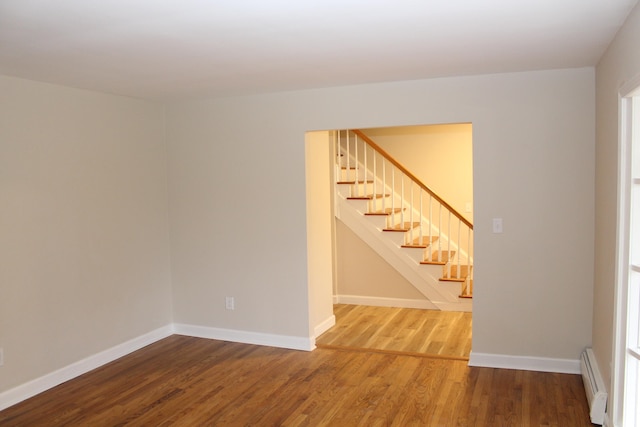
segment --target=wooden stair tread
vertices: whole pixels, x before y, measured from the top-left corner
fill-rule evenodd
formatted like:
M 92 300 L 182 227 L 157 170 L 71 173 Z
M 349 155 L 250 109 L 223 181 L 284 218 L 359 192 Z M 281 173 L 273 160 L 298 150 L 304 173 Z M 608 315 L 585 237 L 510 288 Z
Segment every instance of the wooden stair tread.
M 422 242 L 420 237 L 415 238 L 411 243 L 410 243 L 402 245 L 401 247 L 406 248 L 426 248 L 436 241 L 437 241 L 438 237 L 439 236 L 433 236 L 431 237 L 431 241 L 429 241 L 429 236 L 422 236 Z
M 457 278 L 453 277 L 450 278 L 446 277 L 442 277 L 438 279 L 440 280 L 438 281 L 449 282 L 464 282 L 466 279 L 466 277 Z
M 354 196 L 347 197 L 347 200 L 369 200 L 378 199 L 389 196 L 389 194 L 375 194 L 377 195 L 370 194 L 372 195 Z
M 347 184 L 351 185 L 356 184 L 363 184 L 368 183 L 366 184 L 371 184 L 375 181 L 371 180 L 352 180 L 348 181 L 338 181 L 337 184 Z
M 439 261 L 438 258 L 438 251 L 434 251 L 432 254 L 431 259 L 425 259 L 419 263 L 423 264 L 436 265 L 444 265 L 448 262 L 449 258 L 449 252 L 445 251 L 441 251 Z M 454 256 L 456 252 L 451 250 L 450 255 L 452 257 Z
M 392 210 L 391 208 L 387 208 L 383 211 L 379 211 L 369 212 L 365 213 L 365 215 L 375 216 L 387 216 L 393 213 L 398 213 L 402 211 L 404 209 L 400 208 L 396 208 Z
M 383 231 L 396 232 L 406 232 L 413 228 L 420 226 L 420 222 L 405 222 L 401 224 L 397 224 L 392 227 L 388 227 L 383 229 Z

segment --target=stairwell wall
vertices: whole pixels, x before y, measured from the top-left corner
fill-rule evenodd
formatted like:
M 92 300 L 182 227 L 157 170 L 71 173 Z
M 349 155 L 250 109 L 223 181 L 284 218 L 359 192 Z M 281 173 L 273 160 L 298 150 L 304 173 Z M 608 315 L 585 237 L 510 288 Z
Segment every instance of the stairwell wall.
M 337 286 L 337 295 L 347 297 L 351 300 L 358 299 L 362 301 L 377 300 L 379 304 L 404 302 L 407 306 L 411 301 L 417 309 L 424 306 L 429 300 L 421 293 L 383 258 L 363 241 L 346 225 L 336 218 Z
M 467 203 L 473 206 L 473 188 L 472 125 L 468 123 L 438 125 L 364 129 L 363 132 L 382 148 L 402 164 L 426 185 L 442 198 L 467 219 L 473 223 L 473 211 L 467 211 Z
M 475 278 L 473 351 L 477 353 L 577 360 L 581 351 L 591 340 L 593 270 L 594 176 L 594 68 L 582 68 L 375 84 L 178 103 L 169 106 L 167 114 L 173 290 L 176 322 L 305 338 L 311 331 L 307 264 L 308 244 L 306 228 L 305 131 L 319 130 L 470 122 L 474 130 Z M 504 234 L 491 234 L 491 218 L 504 218 Z M 236 295 L 236 311 L 224 310 L 224 296 Z

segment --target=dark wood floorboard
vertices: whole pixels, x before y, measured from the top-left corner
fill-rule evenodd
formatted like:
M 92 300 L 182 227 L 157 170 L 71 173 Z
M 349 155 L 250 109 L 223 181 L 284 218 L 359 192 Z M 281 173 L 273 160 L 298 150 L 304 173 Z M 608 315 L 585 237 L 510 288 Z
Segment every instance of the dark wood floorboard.
M 1 426 L 355 426 L 554 426 L 561 427 L 590 426 L 586 399 L 580 376 L 574 375 L 470 367 L 463 361 L 374 352 L 321 349 L 308 352 L 226 342 L 174 335 L 0 412 Z
M 321 335 L 316 341 L 317 347 L 332 348 L 365 349 L 415 354 L 434 355 L 463 360 L 468 360 L 471 349 L 472 327 L 472 314 L 468 312 L 447 312 L 434 310 L 388 307 L 379 307 L 358 305 L 336 304 L 334 308 L 336 323 L 332 328 Z

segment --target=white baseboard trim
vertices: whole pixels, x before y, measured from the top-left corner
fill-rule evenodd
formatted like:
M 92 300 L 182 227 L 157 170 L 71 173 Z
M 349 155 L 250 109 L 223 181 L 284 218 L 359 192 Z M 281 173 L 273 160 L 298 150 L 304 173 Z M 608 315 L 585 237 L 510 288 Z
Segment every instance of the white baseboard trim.
M 502 355 L 498 354 L 475 353 L 472 351 L 470 355 L 469 366 L 498 368 L 546 372 L 576 374 L 580 374 L 580 363 L 579 359 L 561 359 L 538 357 Z
M 346 295 L 334 295 L 334 303 L 343 304 L 366 305 L 370 306 L 389 307 L 411 308 L 440 310 L 439 308 L 430 301 L 426 299 L 408 299 L 392 298 L 368 296 Z
M 335 315 L 330 315 L 326 320 L 322 322 L 314 328 L 314 344 L 315 342 L 315 338 L 319 337 L 320 335 L 328 330 L 336 324 L 336 320 Z
M 0 410 L 5 409 L 31 397 L 106 364 L 155 342 L 174 334 L 172 325 L 168 325 L 143 335 L 125 342 L 76 362 L 50 373 L 8 390 L 4 392 L 0 393 Z
M 182 324 L 174 324 L 174 330 L 176 334 L 188 336 L 249 344 L 262 345 L 289 349 L 310 351 L 315 348 L 315 340 L 309 337 L 301 337 L 278 335 L 268 334 L 253 332 L 192 325 Z

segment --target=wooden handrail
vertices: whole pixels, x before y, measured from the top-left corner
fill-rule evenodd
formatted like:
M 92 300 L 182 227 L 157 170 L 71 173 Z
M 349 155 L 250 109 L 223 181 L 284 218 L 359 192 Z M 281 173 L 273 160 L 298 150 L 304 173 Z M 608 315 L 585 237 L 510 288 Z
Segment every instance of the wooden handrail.
M 386 159 L 411 179 L 447 209 L 463 223 L 473 230 L 473 224 L 465 218 L 456 210 L 423 183 L 414 175 L 409 171 L 389 154 L 369 138 L 368 136 L 358 129 L 351 130 L 352 132 L 357 135 L 384 157 Z

